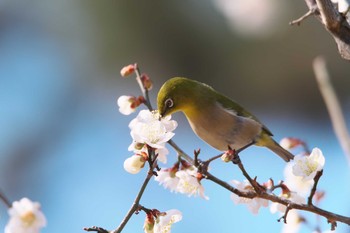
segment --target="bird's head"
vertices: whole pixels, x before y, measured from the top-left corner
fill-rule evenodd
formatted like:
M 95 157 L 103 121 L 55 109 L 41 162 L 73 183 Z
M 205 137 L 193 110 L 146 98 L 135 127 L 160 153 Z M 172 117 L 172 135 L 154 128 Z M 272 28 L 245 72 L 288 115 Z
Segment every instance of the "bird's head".
M 165 82 L 161 88 L 158 93 L 157 100 L 158 109 L 159 113 L 162 117 L 169 115 L 178 111 L 182 111 L 185 112 L 189 109 L 195 106 L 197 97 L 196 89 L 201 85 L 201 83 L 187 78 L 175 77 Z

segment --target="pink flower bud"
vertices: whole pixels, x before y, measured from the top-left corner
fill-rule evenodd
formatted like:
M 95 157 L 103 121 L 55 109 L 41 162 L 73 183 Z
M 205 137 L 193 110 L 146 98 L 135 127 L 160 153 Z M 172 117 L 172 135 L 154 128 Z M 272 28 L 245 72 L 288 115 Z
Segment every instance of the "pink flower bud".
M 130 64 L 130 65 L 125 66 L 121 69 L 120 73 L 122 77 L 125 77 L 131 74 L 135 71 L 135 66 L 134 64 Z
M 152 212 L 148 212 L 146 215 L 146 217 L 143 228 L 144 228 L 144 232 L 147 233 L 152 233 L 154 232 L 154 228 L 155 220 Z
M 282 190 L 282 195 L 287 198 L 289 198 L 291 194 L 291 192 L 289 188 L 288 188 L 283 182 L 280 186 Z
M 151 80 L 147 74 L 142 74 L 141 76 L 141 80 L 143 85 L 146 90 L 151 90 L 153 86 L 153 84 Z
M 284 148 L 288 150 L 291 149 L 295 148 L 296 147 L 301 145 L 305 145 L 305 143 L 301 140 L 297 138 L 289 137 L 285 137 L 287 138 L 283 138 L 280 142 L 280 145 Z
M 231 160 L 233 159 L 235 155 L 235 151 L 231 149 L 227 150 L 221 157 L 222 161 L 227 162 L 233 161 Z

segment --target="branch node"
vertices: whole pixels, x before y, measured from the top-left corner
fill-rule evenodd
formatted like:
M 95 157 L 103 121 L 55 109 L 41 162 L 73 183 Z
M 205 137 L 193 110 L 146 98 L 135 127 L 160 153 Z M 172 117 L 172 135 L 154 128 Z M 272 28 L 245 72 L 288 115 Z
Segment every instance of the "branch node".
M 337 222 L 333 220 L 328 220 L 328 223 L 332 224 L 331 225 L 331 231 L 334 231 L 335 230 L 337 226 Z

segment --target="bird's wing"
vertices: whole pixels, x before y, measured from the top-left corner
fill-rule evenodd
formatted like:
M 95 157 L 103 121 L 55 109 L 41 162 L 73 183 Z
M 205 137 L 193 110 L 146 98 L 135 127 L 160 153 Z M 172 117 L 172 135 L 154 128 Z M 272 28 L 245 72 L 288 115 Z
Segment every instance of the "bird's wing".
M 254 120 L 260 123 L 264 132 L 271 136 L 273 136 L 272 132 L 256 117 L 252 114 L 246 110 L 240 105 L 229 98 L 217 92 L 217 101 L 226 109 L 230 111 L 233 111 L 236 115 L 249 118 Z

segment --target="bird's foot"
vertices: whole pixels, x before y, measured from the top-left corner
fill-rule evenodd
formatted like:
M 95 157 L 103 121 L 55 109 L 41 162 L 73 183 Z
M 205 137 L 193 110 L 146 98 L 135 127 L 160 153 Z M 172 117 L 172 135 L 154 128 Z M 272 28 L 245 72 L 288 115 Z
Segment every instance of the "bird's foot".
M 237 165 L 237 164 L 241 163 L 241 162 L 240 158 L 238 154 L 241 151 L 238 151 L 234 149 L 233 149 L 229 146 L 228 145 L 228 149 L 222 156 L 223 161 L 227 162 L 231 161 L 235 164 Z
M 241 163 L 240 157 L 239 157 L 238 153 L 235 153 L 235 155 L 232 159 L 232 161 L 231 159 L 232 163 L 236 164 L 236 165 Z
M 211 163 L 207 161 L 203 161 L 199 160 L 198 163 L 197 170 L 198 168 L 198 173 L 199 173 L 205 176 L 205 175 L 208 171 L 209 163 Z

